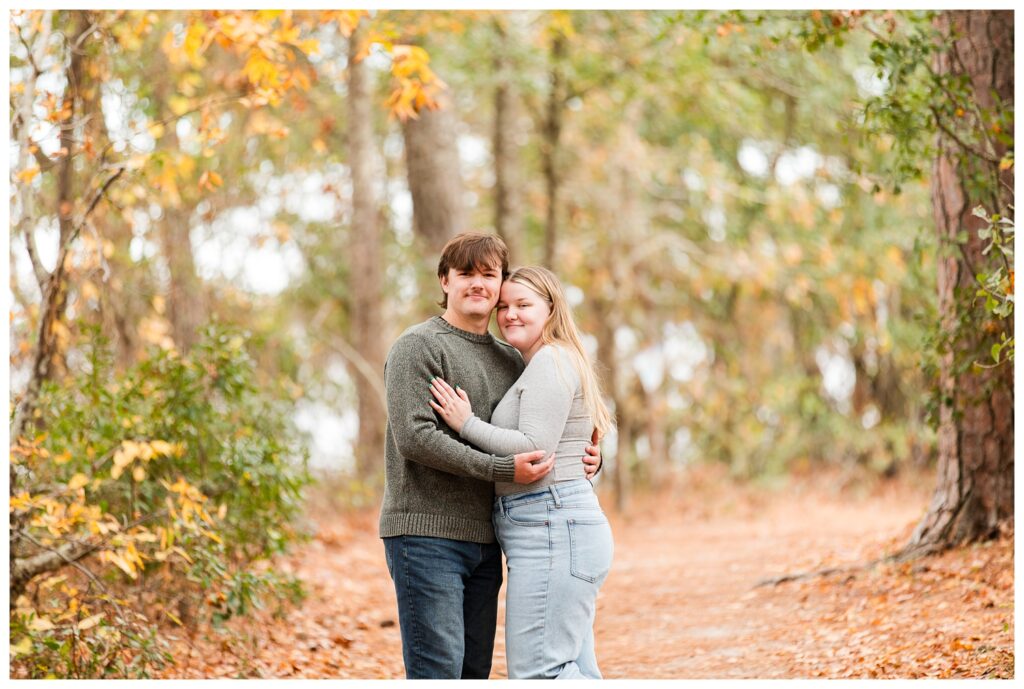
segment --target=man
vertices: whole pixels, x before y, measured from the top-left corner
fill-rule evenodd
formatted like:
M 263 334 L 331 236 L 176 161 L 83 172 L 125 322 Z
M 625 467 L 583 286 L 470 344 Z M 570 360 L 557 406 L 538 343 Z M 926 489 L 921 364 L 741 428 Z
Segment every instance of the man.
M 508 251 L 499 237 L 465 232 L 447 242 L 437 268 L 445 312 L 405 331 L 390 349 L 385 369 L 388 415 L 386 442 L 386 479 L 379 531 L 396 591 L 407 678 L 488 678 L 490 671 L 496 625 L 498 593 L 502 582 L 501 551 L 495 540 L 491 519 L 495 480 L 530 484 L 547 474 L 554 464 L 554 454 L 544 459 L 543 450 L 498 458 L 465 445 L 428 405 L 430 381 L 436 376 L 467 391 L 477 416 L 487 422 L 495 407 L 525 368 L 521 356 L 513 347 L 492 337 L 487 328 L 508 268 Z M 590 447 L 584 460 L 589 479 L 597 470 L 601 461 L 596 447 Z

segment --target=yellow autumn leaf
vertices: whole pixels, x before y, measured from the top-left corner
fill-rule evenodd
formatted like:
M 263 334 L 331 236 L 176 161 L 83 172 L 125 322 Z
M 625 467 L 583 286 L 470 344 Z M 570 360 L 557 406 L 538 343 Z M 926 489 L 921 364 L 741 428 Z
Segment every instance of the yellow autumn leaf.
M 17 178 L 26 184 L 31 183 L 34 178 L 40 173 L 40 166 L 33 166 L 18 173 Z
M 189 99 L 178 95 L 172 95 L 168 100 L 168 105 L 172 113 L 177 116 L 181 116 L 191 108 Z
M 123 447 L 116 450 L 113 459 L 114 467 L 123 469 L 126 466 L 131 463 L 134 458 L 126 452 Z
M 319 41 L 316 39 L 306 39 L 296 43 L 297 46 L 304 54 L 309 55 L 315 53 L 319 53 Z
M 149 134 L 156 140 L 158 140 L 164 135 L 166 130 L 164 125 L 158 122 L 150 125 L 148 129 Z
M 200 532 L 204 535 L 213 540 L 219 544 L 223 544 L 223 541 L 221 537 L 215 533 L 211 531 L 203 529 L 200 529 Z
M 111 470 L 111 478 L 116 480 L 122 475 L 124 468 L 123 466 L 115 464 Z
M 72 490 L 76 490 L 83 487 L 89 483 L 89 479 L 84 473 L 76 473 L 68 483 L 68 488 Z
M 167 456 L 173 452 L 173 446 L 166 441 L 160 440 L 155 440 L 150 442 L 150 446 L 156 454 Z
M 86 630 L 96 626 L 105 614 L 101 612 L 91 616 L 79 622 L 77 626 L 80 631 Z
M 146 472 L 143 466 L 137 465 L 132 472 L 132 476 L 135 482 L 141 482 L 145 480 L 146 476 Z
M 213 171 L 209 171 L 209 181 L 212 186 L 218 187 L 223 185 L 223 180 L 219 174 Z
M 12 644 L 10 647 L 10 653 L 11 657 L 15 657 L 27 654 L 31 652 L 33 645 L 30 637 L 24 637 L 16 644 Z
M 132 564 L 115 552 L 106 551 L 104 559 L 112 563 L 122 570 L 132 579 L 136 579 L 137 575 Z
M 40 590 L 45 590 L 63 582 L 67 580 L 67 575 L 55 575 L 44 580 L 40 585 Z
M 11 511 L 21 510 L 31 506 L 31 495 L 27 492 L 22 492 L 17 495 L 11 497 L 9 506 Z
M 34 618 L 28 625 L 28 628 L 33 631 L 48 631 L 54 629 L 55 625 L 51 622 L 49 618 L 44 616 Z

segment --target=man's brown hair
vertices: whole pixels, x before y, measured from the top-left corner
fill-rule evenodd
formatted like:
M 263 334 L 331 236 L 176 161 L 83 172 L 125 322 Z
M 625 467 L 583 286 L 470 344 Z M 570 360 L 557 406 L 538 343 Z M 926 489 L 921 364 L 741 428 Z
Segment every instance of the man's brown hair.
M 438 278 L 446 277 L 451 269 L 458 271 L 468 271 L 475 268 L 480 271 L 500 265 L 502 281 L 509 275 L 509 260 L 507 247 L 501 238 L 495 235 L 472 232 L 465 232 L 457 235 L 447 242 L 443 249 L 438 266 Z M 445 292 L 439 305 L 443 308 L 447 308 L 447 295 Z

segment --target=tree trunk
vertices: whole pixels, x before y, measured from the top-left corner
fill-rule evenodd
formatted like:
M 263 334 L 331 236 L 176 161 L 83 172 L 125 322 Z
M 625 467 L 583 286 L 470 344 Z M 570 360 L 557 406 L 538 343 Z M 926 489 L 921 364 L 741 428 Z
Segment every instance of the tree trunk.
M 456 117 L 453 98 L 443 95 L 439 100 L 440 108 L 436 110 L 422 109 L 417 119 L 408 119 L 403 125 L 408 183 L 413 202 L 413 226 L 415 235 L 421 238 L 432 255 L 438 255 L 446 242 L 453 236 L 466 229 L 463 202 L 463 190 L 456 134 Z
M 42 293 L 41 315 L 38 336 L 34 352 L 31 375 L 24 394 L 19 401 L 10 427 L 12 444 L 16 444 L 19 437 L 31 435 L 36 423 L 34 416 L 42 384 L 65 369 L 63 350 L 69 343 L 60 341 L 69 335 L 68 326 L 63 322 L 67 306 L 68 289 L 67 270 L 69 245 L 75 240 L 76 228 L 74 217 L 75 209 L 74 160 L 76 152 L 75 117 L 81 110 L 85 52 L 80 46 L 72 51 L 66 72 L 67 84 L 62 98 L 60 143 L 64 153 L 57 163 L 57 195 L 54 209 L 57 213 L 60 243 L 55 268 L 47 276 L 41 266 L 35 265 Z M 16 556 L 22 548 L 21 528 L 23 519 L 12 514 L 10 518 L 9 569 L 13 581 L 16 571 Z M 76 11 L 70 13 L 69 43 L 76 47 L 90 25 L 88 12 Z M 10 462 L 9 469 L 9 495 L 18 493 L 20 471 Z M 29 246 L 34 246 L 33 238 L 26 237 Z M 28 119 L 21 126 L 28 128 Z M 38 263 L 33 253 L 33 264 Z
M 988 259 L 982 255 L 983 242 L 977 235 L 983 221 L 971 215 L 973 206 L 992 201 L 969 197 L 965 159 L 953 149 L 956 143 L 940 136 L 940 153 L 935 163 L 932 190 L 935 219 L 941 245 L 955 247 L 957 234 L 965 230 L 968 238 L 957 255 L 940 256 L 938 267 L 939 308 L 944 332 L 951 334 L 951 345 L 940 362 L 941 409 L 938 442 L 938 485 L 928 512 L 920 522 L 902 556 L 913 556 L 993 536 L 1001 522 L 1013 517 L 1013 366 L 1005 364 L 991 369 L 974 366 L 972 361 L 983 361 L 1001 325 L 992 321 L 978 323 L 975 271 L 982 271 Z M 940 54 L 935 67 L 939 73 L 967 74 L 978 106 L 984 110 L 1013 107 L 1013 13 L 1009 11 L 950 11 L 940 16 L 940 26 L 959 35 L 948 54 Z M 1012 201 L 1005 189 L 999 189 L 1001 207 Z M 1012 179 L 1006 171 L 1004 179 L 1012 190 Z M 1004 152 L 996 149 L 997 159 Z
M 498 82 L 495 91 L 495 111 L 493 145 L 495 180 L 495 231 L 504 241 L 509 250 L 510 265 L 518 265 L 525 261 L 522 238 L 522 207 L 520 195 L 520 175 L 517 139 L 518 119 L 519 114 L 518 97 L 512 82 L 513 67 L 509 52 L 509 29 L 503 23 L 503 18 L 499 17 L 494 22 L 497 37 L 494 64 Z
M 169 279 L 167 298 L 167 317 L 171 325 L 172 338 L 181 353 L 187 353 L 198 340 L 199 330 L 207 315 L 202 287 L 196 271 L 189 224 L 192 208 L 182 205 L 180 201 L 177 205 L 165 204 L 162 216 L 158 222 L 158 231 L 168 269 Z M 154 95 L 158 113 L 166 112 L 165 105 L 168 95 L 169 83 L 164 79 L 157 79 Z M 180 147 L 176 129 L 173 125 L 167 127 L 164 143 L 170 152 L 177 151 Z
M 611 475 L 613 498 L 616 509 L 621 512 L 625 507 L 629 489 L 630 453 L 631 449 L 630 426 L 624 395 L 620 394 L 620 383 L 615 351 L 615 332 L 617 325 L 614 321 L 615 304 L 606 295 L 615 288 L 607 284 L 611 277 L 607 271 L 601 270 L 595 276 L 595 295 L 592 308 L 596 326 L 594 334 L 597 341 L 597 354 L 596 358 L 600 365 L 601 377 L 606 395 L 611 398 L 616 425 L 616 448 L 613 460 L 605 468 Z
M 167 304 L 167 316 L 171 326 L 172 338 L 181 353 L 187 353 L 198 340 L 200 328 L 205 320 L 205 301 L 201 283 L 196 272 L 193 250 L 191 242 L 189 221 L 191 216 L 190 209 L 166 206 L 159 222 L 159 232 L 169 273 L 169 280 Z
M 372 93 L 365 63 L 356 60 L 364 29 L 360 25 L 349 39 L 348 84 L 348 147 L 353 209 L 350 241 L 351 311 L 350 331 L 354 349 L 366 365 L 361 367 L 349 366 L 357 390 L 359 426 L 355 451 L 357 473 L 362 479 L 372 478 L 383 465 L 386 409 L 380 391 L 383 385 L 384 347 L 381 311 L 383 303 L 381 249 L 379 227 L 379 202 L 374 184 L 375 156 Z
M 547 212 L 544 242 L 543 265 L 554 269 L 558 230 L 558 216 L 559 194 L 561 183 L 559 164 L 559 152 L 566 87 L 562 64 L 566 51 L 566 38 L 559 33 L 553 39 L 551 47 L 551 82 L 547 105 L 547 112 L 544 124 L 541 150 L 547 197 Z
M 60 246 L 55 267 L 41 285 L 43 299 L 39 332 L 34 352 L 32 373 L 12 424 L 12 442 L 25 433 L 33 423 L 32 417 L 38 395 L 42 384 L 64 370 L 64 357 L 61 344 L 62 333 L 65 337 L 69 331 L 63 321 L 67 305 L 68 290 L 67 277 L 68 248 L 75 237 L 74 213 L 75 209 L 74 160 L 76 154 L 75 117 L 80 112 L 85 52 L 81 48 L 70 51 L 70 58 L 66 72 L 67 84 L 62 100 L 60 144 L 64 153 L 57 163 L 57 194 L 55 208 L 58 220 Z M 90 25 L 88 14 L 82 11 L 70 12 L 74 29 L 69 40 L 73 46 L 77 44 Z M 13 494 L 14 485 L 12 480 L 11 490 Z

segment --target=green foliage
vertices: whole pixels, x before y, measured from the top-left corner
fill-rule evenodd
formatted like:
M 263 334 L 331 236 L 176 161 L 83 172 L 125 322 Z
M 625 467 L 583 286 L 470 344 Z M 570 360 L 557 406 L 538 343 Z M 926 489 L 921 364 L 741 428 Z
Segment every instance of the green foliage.
M 121 374 L 115 371 L 107 343 L 95 335 L 84 349 L 80 372 L 64 384 L 48 384 L 41 395 L 38 416 L 47 420 L 44 434 L 15 448 L 18 494 L 12 498 L 12 517 L 23 525 L 14 556 L 22 558 L 75 541 L 93 542 L 96 553 L 81 562 L 82 571 L 69 569 L 45 580 L 46 571 L 29 582 L 12 616 L 12 642 L 27 651 L 16 664 L 31 676 L 85 677 L 106 676 L 145 676 L 165 658 L 156 622 L 178 622 L 183 606 L 219 620 L 248 612 L 264 598 L 294 598 L 302 593 L 289 578 L 253 567 L 303 537 L 293 524 L 300 510 L 303 487 L 309 483 L 305 451 L 291 422 L 291 406 L 281 391 L 256 386 L 256 370 L 241 333 L 210 326 L 201 342 L 186 356 L 153 346 L 145 359 Z M 124 589 L 127 580 L 159 582 L 161 594 L 157 600 L 133 588 Z M 81 618 L 92 618 L 92 626 L 82 630 Z
M 1013 315 L 1014 305 L 1014 284 L 1013 253 L 1014 223 L 1012 219 L 998 215 L 989 216 L 983 207 L 978 206 L 973 210 L 973 214 L 985 222 L 986 226 L 978 231 L 978 236 L 984 243 L 983 255 L 993 255 L 997 260 L 995 270 L 979 273 L 976 277 L 979 287 L 976 293 L 977 300 L 984 300 L 984 308 L 987 313 L 999 320 L 1009 322 Z M 1000 340 L 991 346 L 990 353 L 996 365 L 1006 362 L 1012 362 L 1014 353 L 1014 336 L 1007 336 L 1005 328 L 1000 330 Z

